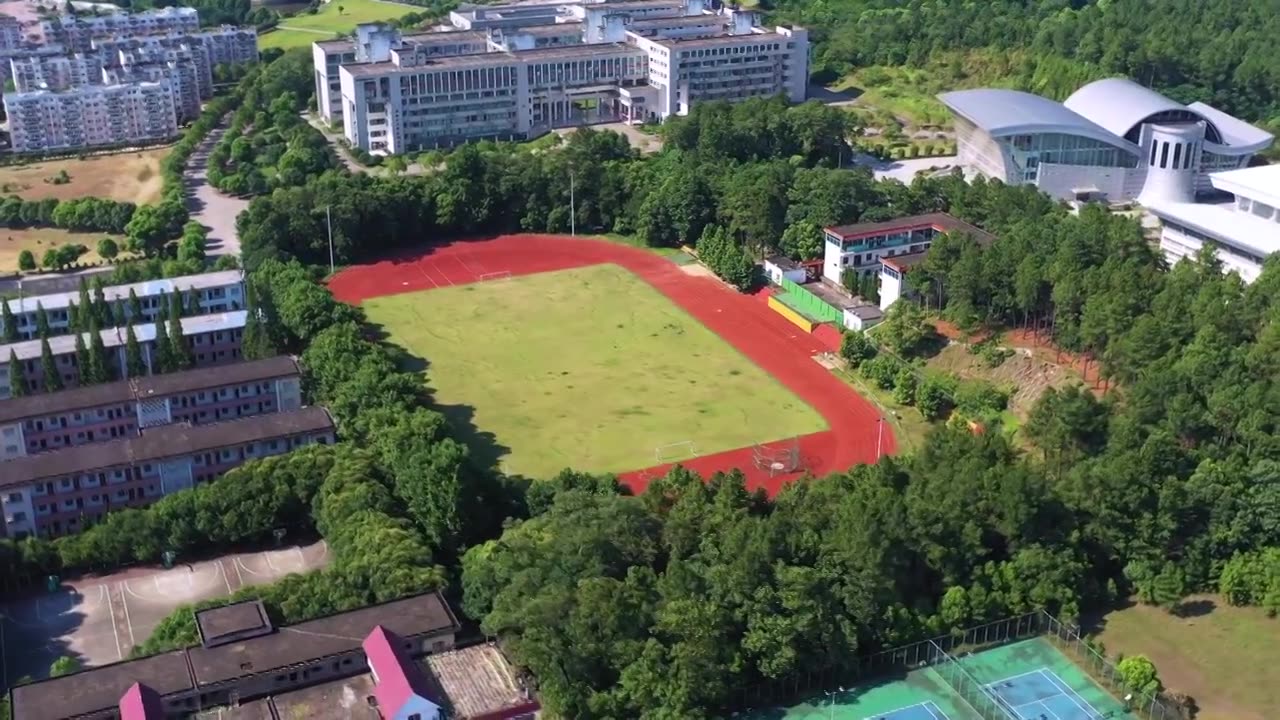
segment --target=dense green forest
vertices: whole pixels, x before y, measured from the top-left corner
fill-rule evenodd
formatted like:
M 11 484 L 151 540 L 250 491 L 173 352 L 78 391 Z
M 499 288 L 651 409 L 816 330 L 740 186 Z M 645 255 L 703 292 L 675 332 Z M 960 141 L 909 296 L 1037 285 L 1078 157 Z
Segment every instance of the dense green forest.
M 814 71 L 831 79 L 863 65 L 924 66 L 931 58 L 957 50 L 1029 51 L 1014 73 L 1019 85 L 1062 99 L 1083 82 L 1107 75 L 1124 75 L 1161 90 L 1183 103 L 1198 99 L 1247 119 L 1280 128 L 1280 15 L 1273 0 L 991 0 L 983 2 L 941 0 L 765 0 L 777 18 L 807 25 L 817 43 Z

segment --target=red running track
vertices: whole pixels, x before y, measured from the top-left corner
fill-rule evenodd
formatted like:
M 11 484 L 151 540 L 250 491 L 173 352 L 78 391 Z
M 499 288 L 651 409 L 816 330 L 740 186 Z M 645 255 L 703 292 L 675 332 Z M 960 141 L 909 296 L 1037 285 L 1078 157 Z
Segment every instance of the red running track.
M 521 275 L 614 262 L 635 273 L 763 368 L 820 413 L 830 429 L 801 437 L 800 448 L 805 472 L 820 475 L 877 460 L 877 443 L 883 455 L 893 453 L 897 446 L 890 427 L 880 421 L 878 410 L 811 358 L 830 349 L 826 342 L 795 327 L 757 299 L 737 293 L 713 278 L 690 275 L 672 262 L 648 251 L 601 240 L 543 235 L 509 235 L 490 239 L 462 241 L 345 270 L 330 279 L 329 287 L 337 299 L 356 305 L 367 298 L 474 282 L 492 274 Z M 802 473 L 774 476 L 753 466 L 751 447 L 683 460 L 682 465 L 706 475 L 739 467 L 746 474 L 749 488 L 763 487 L 771 496 Z M 665 465 L 623 473 L 620 478 L 637 492 L 671 466 Z

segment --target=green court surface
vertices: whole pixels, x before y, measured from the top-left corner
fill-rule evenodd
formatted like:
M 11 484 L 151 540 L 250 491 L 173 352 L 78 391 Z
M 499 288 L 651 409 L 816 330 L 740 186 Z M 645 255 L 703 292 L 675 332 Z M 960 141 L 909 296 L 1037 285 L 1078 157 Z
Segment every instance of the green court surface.
M 359 23 L 388 21 L 422 9 L 414 6 L 378 0 L 332 0 L 322 5 L 313 15 L 304 12 L 282 18 L 276 30 L 259 35 L 259 49 L 277 48 L 310 47 L 313 42 L 333 39 L 337 35 L 349 32 Z
M 941 663 L 868 684 L 863 684 L 829 695 L 820 695 L 796 706 L 752 712 L 747 720 L 983 720 L 987 718 L 998 720 L 1136 720 L 1136 716 L 1126 712 L 1123 703 L 1098 685 L 1045 638 L 1032 638 L 978 653 L 958 655 L 955 661 L 963 670 Z M 943 676 L 954 679 L 958 675 L 976 682 L 990 700 L 964 699 Z
M 391 341 L 426 361 L 425 379 L 443 413 L 494 436 L 476 435 L 470 444 L 482 461 L 499 461 L 506 472 L 546 478 L 569 466 L 582 471 L 623 472 L 824 430 L 825 424 L 819 414 L 729 344 L 639 278 L 617 265 L 600 265 L 369 299 L 362 304 L 370 322 L 382 327 Z

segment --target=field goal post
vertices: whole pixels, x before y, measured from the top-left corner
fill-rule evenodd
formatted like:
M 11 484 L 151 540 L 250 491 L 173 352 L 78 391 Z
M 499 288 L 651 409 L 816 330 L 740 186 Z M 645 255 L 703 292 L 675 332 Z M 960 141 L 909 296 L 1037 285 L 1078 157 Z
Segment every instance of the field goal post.
M 770 477 L 795 473 L 803 470 L 803 465 L 798 436 L 781 440 L 753 445 L 752 450 L 753 463 L 756 468 L 767 471 Z
M 655 459 L 657 466 L 689 459 L 698 456 L 696 443 L 691 440 L 685 440 L 658 446 L 655 449 Z
M 484 282 L 506 280 L 510 280 L 512 277 L 512 273 L 508 270 L 500 271 L 482 273 L 477 276 L 477 280 L 480 282 Z

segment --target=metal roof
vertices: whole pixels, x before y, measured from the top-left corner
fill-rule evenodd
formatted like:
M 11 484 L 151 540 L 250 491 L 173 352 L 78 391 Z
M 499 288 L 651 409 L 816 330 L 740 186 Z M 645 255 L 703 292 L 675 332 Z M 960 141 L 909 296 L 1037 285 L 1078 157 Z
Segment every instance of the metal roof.
M 1078 89 L 1063 103 L 1066 108 L 1105 128 L 1114 135 L 1122 137 L 1135 126 L 1154 114 L 1172 110 L 1188 110 L 1185 106 L 1126 78 L 1108 78 L 1087 84 Z
M 1113 132 L 1058 102 L 1030 93 L 1005 89 L 986 88 L 948 92 L 937 97 L 954 112 L 972 122 L 994 137 L 1024 134 L 1059 133 L 1086 137 L 1137 153 L 1137 148 Z
M 1267 204 L 1280 209 L 1280 164 L 1263 166 L 1211 173 L 1210 179 L 1215 188 Z
M 1221 153 L 1225 150 L 1233 151 L 1229 154 L 1250 154 L 1262 151 L 1270 146 L 1274 140 L 1274 135 L 1202 102 L 1196 101 L 1186 107 L 1209 121 L 1218 129 L 1226 146 L 1209 145 L 1208 150 Z

